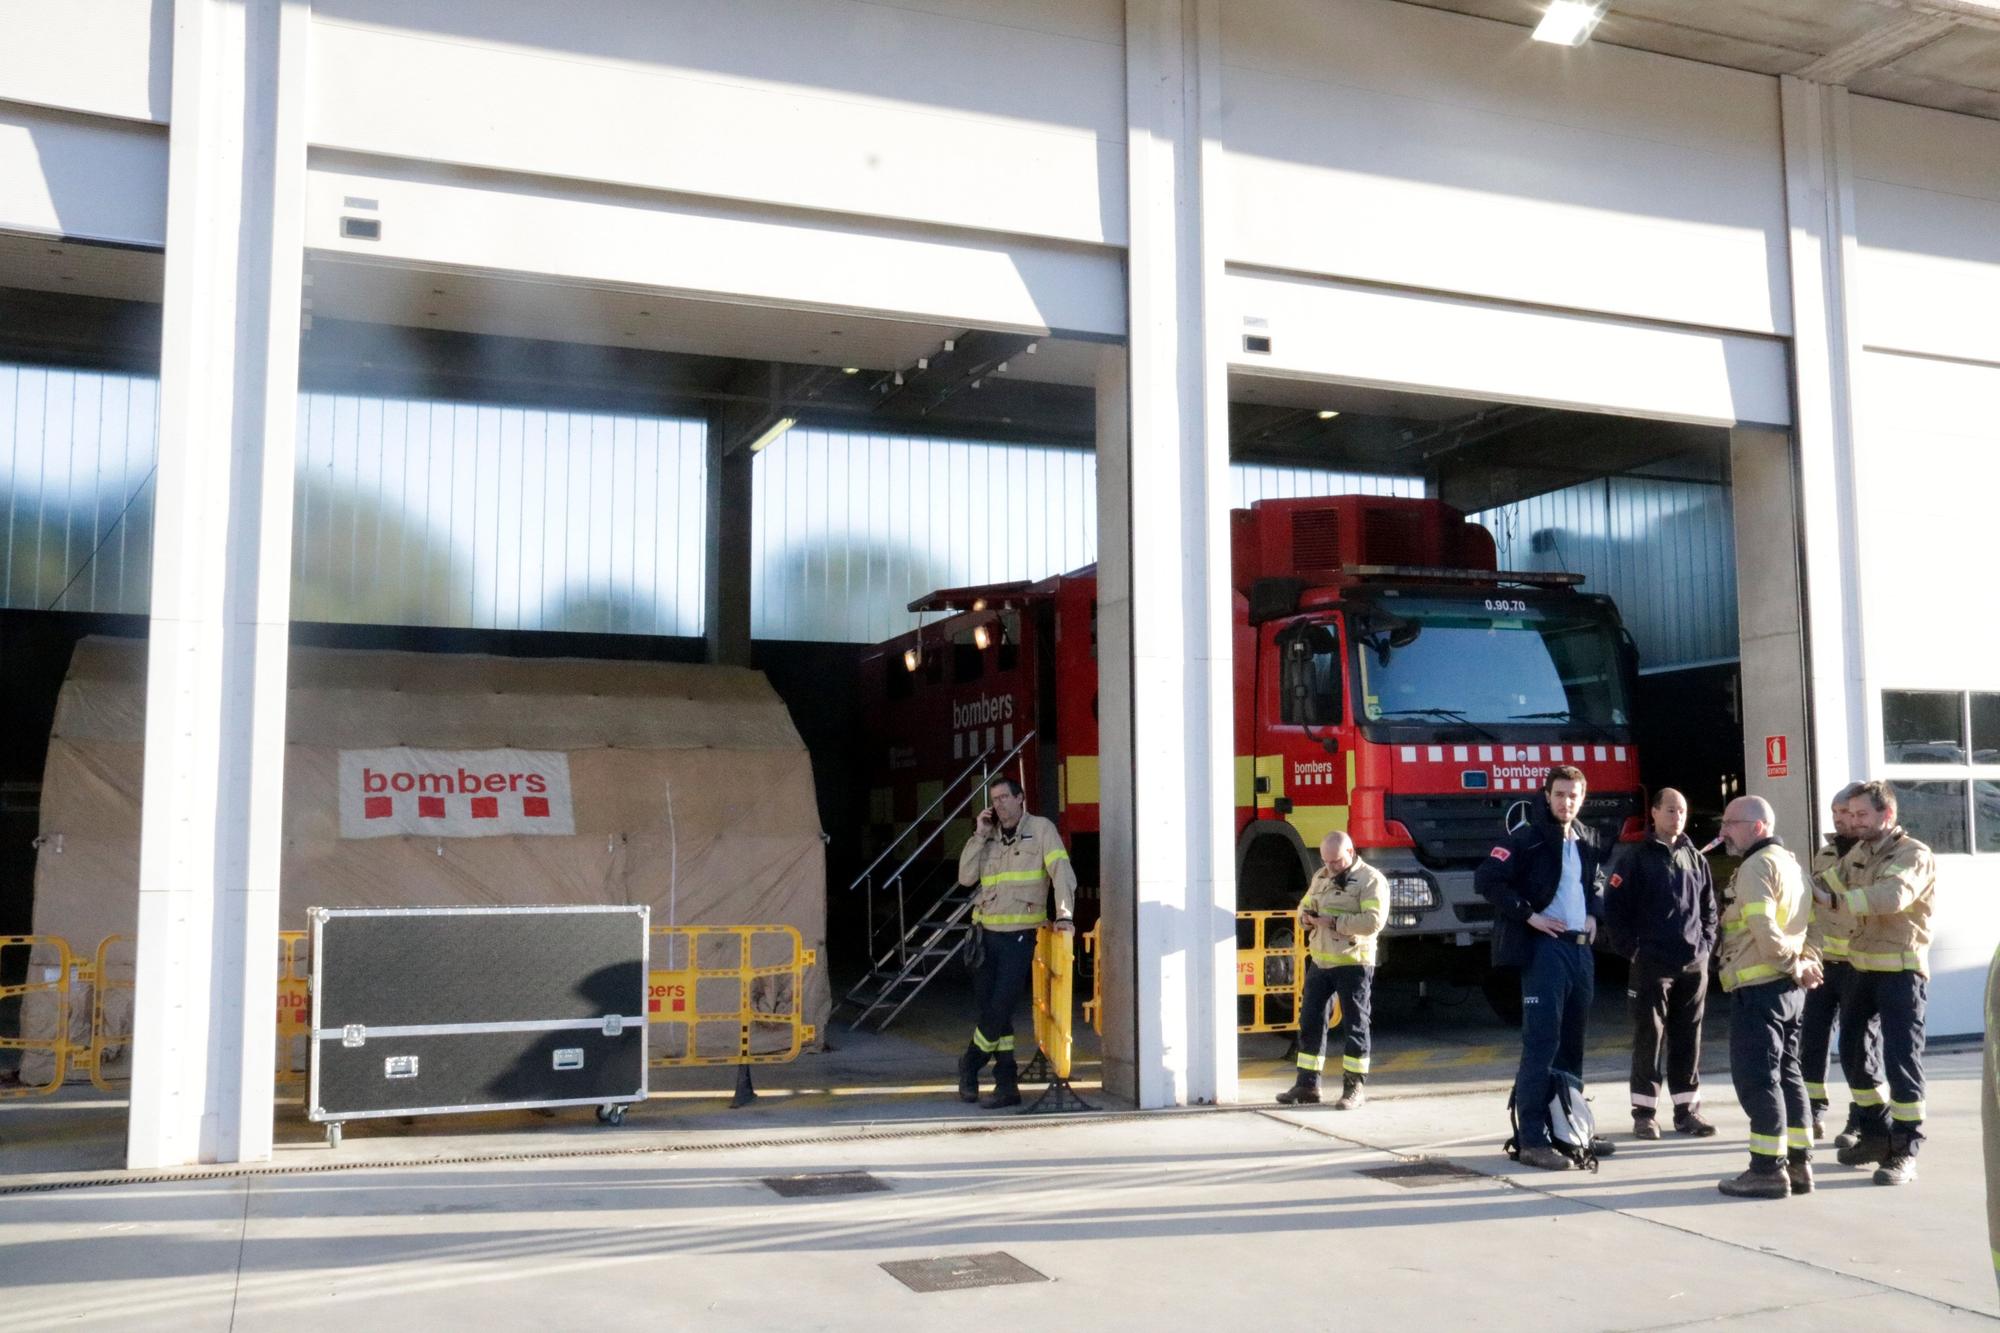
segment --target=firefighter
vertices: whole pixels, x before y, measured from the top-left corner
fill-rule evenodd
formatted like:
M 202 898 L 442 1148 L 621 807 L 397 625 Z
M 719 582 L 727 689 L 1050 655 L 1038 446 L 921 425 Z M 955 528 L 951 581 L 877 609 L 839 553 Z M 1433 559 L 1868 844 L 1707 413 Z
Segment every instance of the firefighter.
M 1606 936 L 1632 961 L 1628 991 L 1632 1004 L 1634 1037 L 1630 1084 L 1634 1138 L 1653 1140 L 1663 1137 L 1657 1118 L 1663 1055 L 1676 1132 L 1695 1137 L 1713 1136 L 1716 1128 L 1701 1115 L 1698 1065 L 1710 959 L 1718 932 L 1716 895 L 1709 863 L 1684 833 L 1689 808 L 1683 795 L 1673 788 L 1661 788 L 1650 807 L 1651 837 L 1627 849 L 1608 880 L 1605 901 Z
M 1370 1004 L 1379 933 L 1385 924 L 1389 885 L 1381 873 L 1360 860 L 1350 836 L 1336 830 L 1320 843 L 1321 867 L 1314 875 L 1299 906 L 1299 927 L 1308 933 L 1308 957 L 1298 1015 L 1296 1084 L 1277 1095 L 1281 1104 L 1319 1103 L 1331 1009 L 1337 995 L 1341 1008 L 1343 1090 L 1334 1109 L 1353 1110 L 1364 1102 L 1370 1052 Z
M 1496 907 L 1491 959 L 1497 967 L 1520 967 L 1523 1000 L 1522 1053 L 1514 1094 L 1519 1130 L 1518 1161 L 1541 1169 L 1566 1170 L 1571 1162 L 1551 1146 L 1542 1109 L 1549 1105 L 1551 1075 L 1560 1069 L 1581 1083 L 1587 1020 L 1594 993 L 1594 941 L 1603 906 L 1599 884 L 1604 856 L 1594 833 L 1576 820 L 1586 794 L 1585 774 L 1572 766 L 1553 766 L 1544 780 L 1542 805 L 1490 853 L 1475 872 L 1475 889 Z M 1591 1148 L 1601 1158 L 1616 1150 L 1609 1140 L 1593 1138 Z
M 959 857 L 959 884 L 977 887 L 972 915 L 979 953 L 974 986 L 976 1021 L 970 1043 L 958 1063 L 960 1099 L 991 1109 L 1020 1105 L 1012 1019 L 1030 980 L 1039 927 L 1048 922 L 1049 891 L 1054 890 L 1056 930 L 1072 931 L 1076 877 L 1056 826 L 1048 819 L 1025 812 L 1022 786 L 1012 778 L 1000 777 L 989 785 L 990 806 L 978 814 L 975 830 Z M 990 1057 L 994 1064 L 994 1082 L 991 1094 L 980 1097 L 977 1076 Z
M 1799 863 L 1775 836 L 1775 813 L 1763 798 L 1745 795 L 1729 803 L 1721 829 L 1731 853 L 1743 858 L 1724 893 L 1721 909 L 1720 981 L 1731 996 L 1730 1066 L 1737 1097 L 1750 1121 L 1750 1168 L 1718 1184 L 1722 1194 L 1747 1198 L 1781 1198 L 1811 1192 L 1809 1109 L 1800 1063 L 1800 1042 L 1805 990 L 1820 984 L 1820 962 L 1807 938 L 1806 890 Z
M 1853 971 L 1848 957 L 1854 921 L 1845 909 L 1839 863 L 1854 846 L 1847 803 L 1861 790 L 1861 783 L 1852 783 L 1835 796 L 1831 807 L 1834 831 L 1809 863 L 1808 880 L 1814 891 L 1809 906 L 1808 938 L 1821 953 L 1824 983 L 1806 995 L 1801 1039 L 1802 1067 L 1812 1114 L 1812 1137 L 1816 1143 L 1825 1138 L 1824 1115 L 1830 1101 L 1825 1085 L 1830 1044 L 1839 1007 L 1851 985 Z M 1849 1043 L 1863 1043 L 1858 1056 L 1869 1075 L 1865 1088 L 1850 1087 L 1850 1099 L 1845 1127 L 1835 1142 L 1836 1150 L 1850 1146 L 1858 1139 L 1865 1111 L 1858 1098 L 1866 1098 L 1868 1105 L 1881 1106 L 1880 1019 L 1859 1033 L 1841 1029 L 1842 1067 L 1847 1068 Z
M 1889 1106 L 1862 1104 L 1869 1074 L 1860 1057 L 1861 1042 L 1842 1042 L 1844 1071 L 1861 1109 L 1861 1124 L 1853 1145 L 1836 1152 L 1842 1165 L 1877 1165 L 1873 1180 L 1879 1185 L 1902 1185 L 1916 1181 L 1915 1157 L 1923 1139 L 1924 1093 L 1923 1062 L 1932 913 L 1936 873 L 1933 852 L 1897 825 L 1897 795 L 1889 782 L 1867 781 L 1849 803 L 1850 829 L 1857 842 L 1838 866 L 1844 887 L 1839 901 L 1855 920 L 1848 958 L 1854 970 L 1839 1016 L 1843 1033 L 1859 1033 L 1879 1017 L 1882 1040 L 1882 1061 L 1889 1092 Z

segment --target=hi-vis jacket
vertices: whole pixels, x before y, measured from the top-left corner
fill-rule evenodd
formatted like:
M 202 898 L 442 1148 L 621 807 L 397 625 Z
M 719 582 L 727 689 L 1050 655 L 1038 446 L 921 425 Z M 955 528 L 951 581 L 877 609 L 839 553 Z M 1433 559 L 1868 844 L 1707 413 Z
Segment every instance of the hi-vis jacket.
M 1357 857 L 1350 867 L 1337 876 L 1322 866 L 1313 877 L 1300 904 L 1299 911 L 1332 918 L 1333 925 L 1314 925 L 1308 933 L 1308 950 L 1312 961 L 1322 967 L 1354 965 L 1374 966 L 1377 955 L 1377 940 L 1385 922 L 1390 889 L 1386 877 Z
M 1808 941 L 1818 948 L 1825 962 L 1847 962 L 1856 921 L 1847 908 L 1845 897 L 1846 886 L 1840 867 L 1845 851 L 1830 834 L 1825 844 L 1815 852 L 1809 867 L 1810 882 L 1829 893 L 1834 901 L 1830 907 L 1814 897 L 1809 900 Z
M 1076 876 L 1055 824 L 1046 818 L 1024 813 L 1010 837 L 999 830 L 985 837 L 976 831 L 960 853 L 958 879 L 962 886 L 978 886 L 973 913 L 974 922 L 992 930 L 1009 932 L 1036 928 L 1046 922 L 1049 891 L 1054 888 L 1057 919 L 1072 919 Z
M 1753 847 L 1737 869 L 1723 893 L 1721 915 L 1720 978 L 1725 991 L 1795 978 L 1804 960 L 1817 957 L 1807 939 L 1806 893 L 1802 872 L 1795 857 L 1775 839 L 1766 839 Z
M 1859 970 L 1882 972 L 1914 971 L 1927 978 L 1936 869 L 1932 849 L 1895 826 L 1878 838 L 1856 844 L 1839 865 L 1846 886 L 1841 902 L 1855 920 L 1848 961 Z

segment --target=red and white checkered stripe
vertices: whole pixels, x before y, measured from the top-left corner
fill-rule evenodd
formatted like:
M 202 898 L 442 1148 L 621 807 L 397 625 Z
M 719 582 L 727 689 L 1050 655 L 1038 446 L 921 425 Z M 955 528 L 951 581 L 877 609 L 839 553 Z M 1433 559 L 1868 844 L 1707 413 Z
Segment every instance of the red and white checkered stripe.
M 1582 765 L 1625 765 L 1632 762 L 1630 747 L 1623 745 L 1543 745 L 1458 744 L 1452 745 L 1399 745 L 1397 756 L 1402 766 L 1416 766 L 1410 776 L 1419 786 L 1459 787 L 1459 775 L 1468 765 L 1491 769 L 1496 765 L 1536 765 L 1546 767 L 1559 764 Z M 1495 773 L 1490 776 L 1490 791 L 1538 791 L 1542 785 L 1539 777 L 1524 775 L 1503 775 Z

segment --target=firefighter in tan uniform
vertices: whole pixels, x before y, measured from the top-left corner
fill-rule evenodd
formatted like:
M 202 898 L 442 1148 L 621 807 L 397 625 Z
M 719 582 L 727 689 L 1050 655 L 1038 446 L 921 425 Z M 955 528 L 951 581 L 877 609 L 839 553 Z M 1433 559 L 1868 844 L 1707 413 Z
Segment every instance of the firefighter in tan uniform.
M 1307 932 L 1308 956 L 1298 1015 L 1296 1083 L 1277 1097 L 1282 1104 L 1318 1103 L 1332 1004 L 1337 995 L 1341 1009 L 1343 1089 L 1335 1109 L 1350 1110 L 1363 1104 L 1370 1057 L 1370 1005 L 1379 934 L 1385 924 L 1389 890 L 1385 876 L 1359 859 L 1351 839 L 1342 831 L 1327 835 L 1320 847 L 1321 862 L 1299 906 L 1300 927 Z
M 1848 957 L 1855 922 L 1845 905 L 1840 863 L 1857 842 L 1850 829 L 1848 803 L 1863 785 L 1854 782 L 1837 793 L 1830 805 L 1834 831 L 1814 854 L 1807 871 L 1810 895 L 1807 938 L 1822 956 L 1824 983 L 1806 995 L 1802 1039 L 1802 1065 L 1812 1112 L 1812 1136 L 1816 1143 L 1824 1137 L 1824 1115 L 1831 1102 L 1826 1085 L 1829 1052 L 1840 1005 L 1852 985 L 1853 969 Z M 1844 1126 L 1835 1141 L 1836 1149 L 1850 1147 L 1858 1138 L 1869 1107 L 1881 1107 L 1881 1032 L 1879 1020 L 1860 1032 L 1840 1031 L 1842 1074 L 1855 1059 L 1866 1072 L 1865 1084 L 1850 1083 L 1850 1101 Z
M 1843 1165 L 1877 1165 L 1873 1180 L 1880 1185 L 1903 1185 L 1916 1180 L 1915 1156 L 1923 1139 L 1925 1025 L 1936 864 L 1931 850 L 1896 824 L 1897 794 L 1888 782 L 1870 781 L 1850 801 L 1850 826 L 1858 840 L 1839 867 L 1844 888 L 1840 901 L 1855 921 L 1849 956 L 1855 974 L 1839 1015 L 1843 1032 L 1860 1032 L 1879 1017 L 1889 1105 L 1864 1108 L 1859 1136 L 1836 1156 Z M 1848 1059 L 1843 1040 L 1843 1065 L 1858 1102 L 1868 1071 Z
M 1800 1044 L 1805 991 L 1820 984 L 1820 960 L 1807 938 L 1806 887 L 1798 861 L 1775 837 L 1775 814 L 1764 799 L 1749 795 L 1730 802 L 1721 829 L 1731 851 L 1743 859 L 1721 898 L 1719 963 L 1721 985 L 1731 995 L 1730 1066 L 1737 1097 L 1750 1121 L 1750 1168 L 1719 1183 L 1720 1192 L 1739 1198 L 1782 1198 L 1811 1191 L 1809 1105 L 1800 1063 Z
M 970 1043 L 959 1061 L 959 1095 L 988 1109 L 1020 1105 L 1012 1018 L 1030 981 L 1038 928 L 1049 921 L 1048 904 L 1053 889 L 1056 930 L 1072 930 L 1076 876 L 1057 828 L 1049 819 L 1025 813 L 1021 785 L 1003 776 L 989 784 L 990 807 L 979 814 L 974 834 L 960 853 L 958 878 L 961 886 L 977 886 L 972 917 L 979 956 L 974 986 L 977 1019 Z M 978 1091 L 978 1074 L 990 1057 L 994 1064 L 993 1092 L 982 1099 Z

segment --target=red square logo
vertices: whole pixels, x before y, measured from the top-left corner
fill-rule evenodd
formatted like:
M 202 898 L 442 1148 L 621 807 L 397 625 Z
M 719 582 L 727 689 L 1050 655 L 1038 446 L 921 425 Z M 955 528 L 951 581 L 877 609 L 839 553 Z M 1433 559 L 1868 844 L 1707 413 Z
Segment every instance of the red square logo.
M 684 998 L 675 998 L 672 1002 L 672 1011 L 677 1013 L 686 1011 L 686 1002 Z
M 471 816 L 475 819 L 495 819 L 499 817 L 497 797 L 489 796 L 478 796 L 471 799 Z
M 364 800 L 364 819 L 380 819 L 393 817 L 393 798 L 389 796 L 366 796 Z
M 550 815 L 550 808 L 548 798 L 543 796 L 524 796 L 523 801 L 523 814 L 527 817 L 538 817 L 545 818 Z
M 446 817 L 445 799 L 441 796 L 418 796 L 418 814 L 420 818 L 433 819 L 442 819 Z

